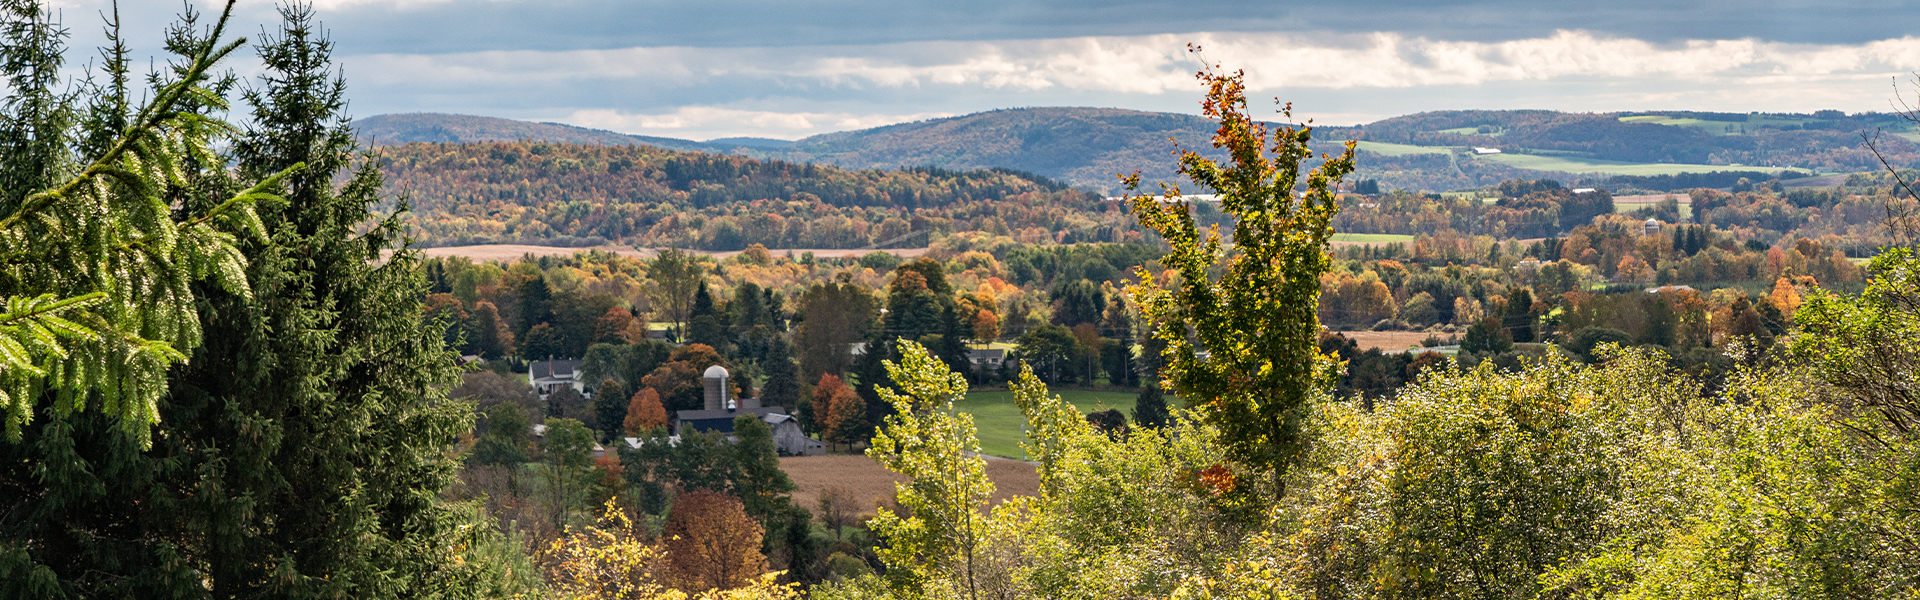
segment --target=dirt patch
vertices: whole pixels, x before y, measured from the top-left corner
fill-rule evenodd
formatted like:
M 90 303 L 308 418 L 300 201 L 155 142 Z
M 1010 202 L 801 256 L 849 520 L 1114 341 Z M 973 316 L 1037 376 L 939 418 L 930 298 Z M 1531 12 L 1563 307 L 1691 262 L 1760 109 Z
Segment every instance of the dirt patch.
M 1384 351 L 1404 350 L 1411 346 L 1419 346 L 1431 334 L 1423 332 L 1385 331 L 1344 331 L 1339 333 L 1352 340 L 1363 350 L 1373 348 L 1378 348 Z
M 816 509 L 821 492 L 833 486 L 845 487 L 865 513 L 869 512 L 878 499 L 890 500 L 894 490 L 893 483 L 908 480 L 882 467 L 872 459 L 862 455 L 831 455 L 833 456 L 785 457 L 780 459 L 781 467 L 795 483 L 797 488 L 793 495 L 794 503 L 811 511 Z M 1038 495 L 1040 484 L 1036 465 L 1026 462 L 988 457 L 986 473 L 996 486 L 992 502 L 996 504 L 1017 495 L 1031 496 Z
M 558 247 L 512 244 L 453 246 L 426 248 L 421 251 L 428 257 L 464 257 L 479 263 L 491 260 L 512 261 L 529 254 L 536 256 L 566 256 L 593 250 L 598 250 L 634 258 L 652 258 L 658 254 L 658 249 L 614 245 L 591 247 Z M 796 258 L 810 251 L 816 258 L 840 258 L 857 257 L 876 252 L 887 252 L 906 259 L 917 258 L 926 254 L 929 248 L 879 249 L 770 249 L 775 256 L 784 256 L 790 253 Z M 741 251 L 706 251 L 688 250 L 690 254 L 710 256 L 721 260 L 736 255 Z

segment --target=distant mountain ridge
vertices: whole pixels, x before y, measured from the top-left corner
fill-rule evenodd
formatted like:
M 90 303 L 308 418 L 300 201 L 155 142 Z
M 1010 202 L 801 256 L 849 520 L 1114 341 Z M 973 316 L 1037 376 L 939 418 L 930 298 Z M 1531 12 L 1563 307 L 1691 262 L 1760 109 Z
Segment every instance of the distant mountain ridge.
M 1880 142 L 1896 166 L 1920 166 L 1920 147 L 1906 136 L 1920 138 L 1891 115 L 1822 112 L 1810 114 L 1710 113 L 1693 112 L 1569 113 L 1541 110 L 1421 112 L 1354 127 L 1316 127 L 1314 150 L 1337 153 L 1343 140 L 1365 141 L 1355 179 L 1376 179 L 1385 189 L 1448 190 L 1492 185 L 1507 179 L 1548 177 L 1601 183 L 1607 175 L 1577 175 L 1579 171 L 1605 172 L 1606 163 L 1701 165 L 1685 172 L 1787 167 L 1834 172 L 1875 170 L 1878 160 L 1860 147 L 1860 132 L 1884 129 L 1895 132 Z M 929 166 L 953 170 L 1004 168 L 1033 173 L 1087 189 L 1112 192 L 1119 188 L 1118 175 L 1139 171 L 1144 182 L 1180 182 L 1173 143 L 1217 159 L 1222 155 L 1210 145 L 1215 124 L 1199 116 L 1112 108 L 1044 107 L 999 110 L 858 130 L 822 134 L 791 142 L 750 136 L 699 141 L 627 134 L 551 123 L 533 123 L 498 118 L 427 113 L 377 116 L 355 121 L 361 135 L 374 143 L 526 141 L 602 145 L 648 145 L 672 150 L 705 152 L 861 169 Z M 1465 151 L 1472 147 L 1504 148 L 1507 154 L 1565 157 L 1575 161 L 1484 160 Z M 1540 164 L 1559 165 L 1564 171 L 1542 170 Z
M 641 144 L 682 151 L 728 152 L 736 145 L 714 144 L 674 138 L 635 135 L 555 123 L 531 122 L 492 117 L 438 113 L 408 113 L 379 115 L 355 120 L 353 124 L 360 137 L 376 146 L 395 145 L 417 142 L 461 143 L 527 141 L 605 145 L 624 145 Z

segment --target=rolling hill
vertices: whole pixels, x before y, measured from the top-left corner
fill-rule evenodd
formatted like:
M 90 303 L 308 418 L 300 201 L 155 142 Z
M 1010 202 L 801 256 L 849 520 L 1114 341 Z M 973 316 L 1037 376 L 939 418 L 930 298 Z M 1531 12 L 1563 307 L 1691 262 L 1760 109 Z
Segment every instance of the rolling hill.
M 1508 179 L 1550 177 L 1574 184 L 1644 187 L 1678 179 L 1647 179 L 1651 175 L 1739 172 L 1713 179 L 1762 178 L 1786 168 L 1832 173 L 1877 170 L 1878 160 L 1861 147 L 1861 134 L 1887 130 L 1879 142 L 1896 166 L 1920 166 L 1920 146 L 1911 141 L 1913 127 L 1891 114 L 1753 114 L 1682 112 L 1592 113 L 1517 111 L 1438 111 L 1402 116 L 1354 127 L 1322 127 L 1316 133 L 1316 150 L 1333 152 L 1343 140 L 1362 140 L 1358 178 L 1379 180 L 1381 187 L 1439 191 L 1489 186 Z M 376 143 L 526 141 L 605 145 L 649 145 L 672 150 L 703 152 L 858 169 L 887 169 L 926 166 L 952 170 L 1003 168 L 1033 173 L 1086 189 L 1112 193 L 1119 187 L 1116 175 L 1139 170 L 1146 181 L 1178 181 L 1172 143 L 1217 156 L 1208 142 L 1214 125 L 1198 116 L 1107 108 L 1048 107 L 998 110 L 954 117 L 818 135 L 791 142 L 747 137 L 700 141 L 632 135 L 557 124 L 446 114 L 380 115 L 355 122 L 362 136 Z M 1480 156 L 1467 150 L 1476 147 L 1501 149 L 1499 156 Z

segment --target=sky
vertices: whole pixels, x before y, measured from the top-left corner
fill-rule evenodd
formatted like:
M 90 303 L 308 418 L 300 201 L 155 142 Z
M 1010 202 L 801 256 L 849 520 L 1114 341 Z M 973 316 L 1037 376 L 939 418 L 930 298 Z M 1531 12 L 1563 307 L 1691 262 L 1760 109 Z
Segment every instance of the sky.
M 1356 0 L 1334 3 L 1282 1 L 793 0 L 314 0 L 348 83 L 351 115 L 443 112 L 561 123 L 637 134 L 700 140 L 740 135 L 784 139 L 1005 108 L 1044 106 L 1093 106 L 1197 114 L 1202 90 L 1192 74 L 1208 63 L 1246 71 L 1251 98 L 1293 102 L 1295 118 L 1343 126 L 1423 111 L 1459 109 L 1547 109 L 1567 111 L 1711 110 L 1736 112 L 1889 111 L 1920 93 L 1920 0 L 1782 0 L 1773 2 Z M 182 7 L 176 0 L 122 1 L 121 15 L 136 53 L 158 55 L 161 30 Z M 75 47 L 98 46 L 106 0 L 55 0 Z M 256 39 L 278 22 L 273 3 L 255 0 L 236 7 L 237 34 Z M 257 63 L 245 55 L 231 64 L 242 75 L 257 73 Z

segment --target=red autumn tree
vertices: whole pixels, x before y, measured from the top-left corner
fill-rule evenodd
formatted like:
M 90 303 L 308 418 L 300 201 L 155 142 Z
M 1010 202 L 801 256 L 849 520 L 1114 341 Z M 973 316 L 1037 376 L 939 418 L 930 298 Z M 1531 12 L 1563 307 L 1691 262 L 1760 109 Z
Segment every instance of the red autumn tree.
M 823 439 L 830 443 L 853 443 L 865 429 L 866 406 L 864 399 L 833 374 L 824 374 L 815 388 L 814 399 L 817 414 L 821 415 L 822 421 L 819 426 Z
M 740 500 L 724 494 L 703 490 L 696 490 L 678 495 L 664 529 L 673 584 L 684 591 L 697 592 L 714 589 L 726 590 L 742 587 L 767 570 L 767 561 L 761 550 L 763 531 L 760 525 L 748 517 Z
M 629 435 L 636 435 L 654 428 L 667 426 L 668 420 L 667 414 L 657 392 L 651 388 L 643 388 L 631 396 L 623 426 Z

